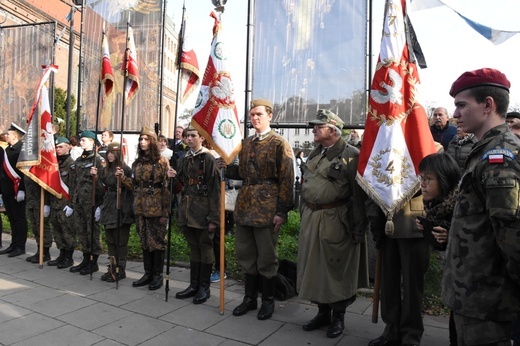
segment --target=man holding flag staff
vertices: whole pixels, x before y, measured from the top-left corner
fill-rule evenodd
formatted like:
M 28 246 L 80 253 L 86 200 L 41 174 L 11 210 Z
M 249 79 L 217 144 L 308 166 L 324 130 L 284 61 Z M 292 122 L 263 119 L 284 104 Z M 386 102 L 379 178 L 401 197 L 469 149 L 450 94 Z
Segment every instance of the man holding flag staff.
M 277 275 L 278 265 L 276 246 L 281 225 L 287 220 L 287 213 L 293 208 L 293 194 L 294 174 L 292 150 L 288 142 L 270 128 L 273 106 L 270 101 L 263 99 L 252 100 L 249 116 L 256 133 L 244 140 L 239 155 L 239 163 L 227 166 L 226 176 L 231 179 L 244 180 L 238 196 L 235 209 L 236 235 L 235 241 L 237 261 L 245 273 L 245 296 L 242 303 L 233 310 L 233 315 L 240 316 L 257 309 L 257 286 L 261 281 L 262 293 L 262 305 L 257 316 L 259 320 L 269 319 L 274 311 L 274 279 Z M 225 163 L 220 159 L 219 165 L 225 168 Z
M 12 241 L 9 247 L 0 251 L 0 254 L 8 254 L 9 258 L 24 254 L 28 228 L 27 224 L 24 177 L 21 171 L 15 167 L 22 148 L 22 139 L 26 131 L 12 122 L 7 131 L 7 137 L 8 147 L 0 151 L 0 159 L 2 162 L 0 169 L 0 185 L 3 199 L 12 232 Z

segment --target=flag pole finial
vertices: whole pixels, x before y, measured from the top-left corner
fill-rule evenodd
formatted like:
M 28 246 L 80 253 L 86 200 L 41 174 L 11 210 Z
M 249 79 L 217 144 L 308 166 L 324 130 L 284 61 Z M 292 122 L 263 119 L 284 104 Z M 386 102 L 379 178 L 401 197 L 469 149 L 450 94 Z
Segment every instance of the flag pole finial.
M 214 6 L 215 6 L 215 10 L 220 13 L 223 13 L 225 9 L 224 7 L 227 2 L 227 0 L 211 0 Z

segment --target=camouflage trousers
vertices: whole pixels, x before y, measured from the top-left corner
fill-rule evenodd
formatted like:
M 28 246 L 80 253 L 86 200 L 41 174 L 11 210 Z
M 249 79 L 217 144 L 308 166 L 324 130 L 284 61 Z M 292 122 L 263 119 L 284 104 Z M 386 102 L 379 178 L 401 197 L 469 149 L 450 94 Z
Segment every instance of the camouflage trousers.
M 75 228 L 71 226 L 72 217 L 67 218 L 64 211 L 61 209 L 55 209 L 53 208 L 49 217 L 52 227 L 52 232 L 57 248 L 61 250 L 74 251 L 76 244 L 76 232 Z
M 39 244 L 40 238 L 40 208 L 31 208 L 27 207 L 26 212 L 30 227 L 33 234 L 38 245 Z M 48 217 L 44 219 L 44 247 L 51 248 L 53 240 L 52 237 L 50 222 Z
M 142 250 L 143 249 L 151 252 L 156 251 L 166 251 L 166 233 L 167 223 L 161 223 L 160 217 L 153 217 L 153 218 L 136 215 L 135 219 L 136 227 L 140 237 Z
M 484 346 L 511 346 L 511 331 L 512 325 L 511 321 L 494 321 L 482 320 L 454 313 L 454 319 L 457 332 L 458 346 L 471 346 L 475 345 Z
M 73 227 L 76 227 L 78 240 L 81 246 L 81 250 L 85 253 L 90 253 L 94 255 L 98 255 L 102 253 L 101 237 L 99 223 L 93 220 L 92 209 L 91 204 L 85 204 L 79 205 L 74 205 L 73 218 L 72 222 L 74 222 Z

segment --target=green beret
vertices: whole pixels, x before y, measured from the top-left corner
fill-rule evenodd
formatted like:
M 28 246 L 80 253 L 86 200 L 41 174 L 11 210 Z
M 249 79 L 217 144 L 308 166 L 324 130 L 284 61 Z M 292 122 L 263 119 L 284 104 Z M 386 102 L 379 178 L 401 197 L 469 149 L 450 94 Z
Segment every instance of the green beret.
M 86 130 L 87 131 L 82 131 L 80 134 L 80 138 L 90 138 L 94 140 L 94 141 L 96 140 L 96 136 L 94 132 Z
M 120 151 L 121 149 L 120 143 L 118 142 L 110 142 L 108 146 L 107 151 Z
M 63 143 L 70 144 L 70 142 L 67 138 L 63 137 L 58 137 L 55 142 L 55 145 L 61 144 Z
M 257 99 L 251 101 L 251 108 L 254 108 L 259 106 L 263 106 L 271 108 L 272 111 L 273 107 L 273 106 L 271 102 L 265 99 Z
M 318 109 L 317 119 L 309 122 L 310 125 L 319 125 L 328 124 L 333 125 L 342 130 L 344 126 L 344 122 L 335 114 L 329 110 L 320 109 L 319 111 Z
M 157 139 L 157 135 L 152 129 L 147 126 L 143 126 L 141 131 L 140 134 L 141 135 L 147 135 L 154 138 L 156 141 Z

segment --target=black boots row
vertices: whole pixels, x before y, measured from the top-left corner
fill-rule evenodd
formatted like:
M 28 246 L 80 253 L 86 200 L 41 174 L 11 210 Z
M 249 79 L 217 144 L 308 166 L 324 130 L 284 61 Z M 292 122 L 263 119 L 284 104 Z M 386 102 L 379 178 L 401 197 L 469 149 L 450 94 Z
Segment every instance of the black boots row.
M 98 263 L 97 263 L 99 255 L 92 255 L 92 260 L 90 254 L 86 252 L 83 252 L 83 259 L 81 263 L 75 266 L 70 267 L 70 272 L 75 273 L 79 272 L 81 276 L 82 275 L 88 275 L 98 271 L 99 269 Z
M 149 290 L 157 290 L 163 286 L 164 251 L 153 251 L 143 250 L 143 263 L 145 272 L 143 276 L 138 280 L 132 283 L 132 287 L 141 287 L 149 284 Z
M 67 268 L 73 265 L 74 263 L 73 259 L 72 259 L 74 251 L 72 250 L 67 250 L 61 249 L 59 255 L 56 259 L 52 260 L 50 254 L 49 247 L 44 247 L 43 256 L 43 262 L 47 261 L 47 265 L 51 266 L 55 266 L 59 269 Z M 38 247 L 38 251 L 32 256 L 26 258 L 26 261 L 33 263 L 39 263 L 39 259 L 40 255 L 39 249 Z
M 257 309 L 257 299 L 258 295 L 257 291 L 258 283 L 260 277 L 257 275 L 246 274 L 245 283 L 245 296 L 242 303 L 233 310 L 233 315 L 238 316 L 244 315 L 249 311 Z M 257 318 L 260 320 L 265 320 L 271 318 L 274 311 L 274 299 L 275 283 L 274 278 L 269 278 L 261 277 L 262 287 L 262 304 L 258 313 Z
M 176 299 L 183 299 L 193 297 L 193 304 L 201 304 L 207 301 L 210 296 L 210 280 L 212 269 L 212 264 L 209 264 L 197 262 L 190 262 L 190 285 L 184 290 L 176 294 Z

